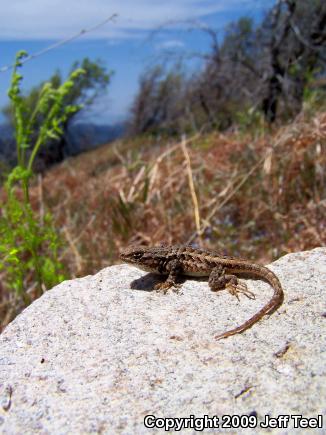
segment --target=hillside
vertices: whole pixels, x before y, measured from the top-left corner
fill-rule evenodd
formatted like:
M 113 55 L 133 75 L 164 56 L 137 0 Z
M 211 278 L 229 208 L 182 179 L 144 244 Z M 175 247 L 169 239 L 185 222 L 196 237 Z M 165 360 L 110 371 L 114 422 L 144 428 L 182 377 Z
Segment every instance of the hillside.
M 179 141 L 141 137 L 130 141 L 119 141 L 71 159 L 49 171 L 41 182 L 43 201 L 54 213 L 56 224 L 69 246 L 64 256 L 72 275 L 92 273 L 116 260 L 119 248 L 131 240 L 154 244 L 164 240 L 169 243 L 183 243 L 188 240 L 237 255 L 269 261 L 285 253 L 312 248 L 326 242 L 325 217 L 326 113 L 321 114 L 306 120 L 302 114 L 293 124 L 271 133 L 261 132 L 255 135 L 236 133 L 222 134 L 218 133 L 200 134 L 187 138 L 185 148 Z M 38 184 L 34 189 L 35 205 L 40 201 Z M 196 230 L 203 234 L 195 236 Z
M 66 132 L 65 141 L 66 141 L 65 156 L 76 155 L 87 150 L 95 148 L 100 145 L 115 140 L 123 135 L 125 127 L 123 122 L 120 123 L 103 125 L 80 121 L 71 124 Z M 14 135 L 12 128 L 9 124 L 0 124 L 0 161 L 9 162 L 15 161 L 15 155 L 16 149 Z
M 55 226 L 63 242 L 60 257 L 69 278 L 91 274 L 117 261 L 119 249 L 130 243 L 156 244 L 160 242 L 173 243 L 194 243 L 232 255 L 267 263 L 283 254 L 326 245 L 326 111 L 312 117 L 302 114 L 290 125 L 271 131 L 261 129 L 245 134 L 235 130 L 225 134 L 215 132 L 207 134 L 199 133 L 182 141 L 166 138 L 154 139 L 150 136 L 118 141 L 69 159 L 34 180 L 31 196 L 34 209 L 39 211 L 41 220 L 47 208 L 53 213 Z M 4 325 L 12 316 L 8 289 L 2 287 L 2 302 Z M 26 276 L 27 287 L 33 288 L 33 283 Z

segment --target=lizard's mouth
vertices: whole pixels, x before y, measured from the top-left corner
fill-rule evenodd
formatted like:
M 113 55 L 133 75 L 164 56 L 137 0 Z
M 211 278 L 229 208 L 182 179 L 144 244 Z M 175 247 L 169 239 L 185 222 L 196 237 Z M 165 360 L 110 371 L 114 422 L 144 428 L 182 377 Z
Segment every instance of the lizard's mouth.
M 147 272 L 152 273 L 156 272 L 157 273 L 156 269 L 152 268 L 151 267 L 144 264 L 131 263 L 139 269 L 144 271 Z
M 123 251 L 119 253 L 119 257 L 122 261 L 129 262 L 132 260 L 130 259 L 129 259 L 127 255 L 126 255 Z
M 134 263 L 140 260 L 143 254 L 142 252 L 134 247 L 129 247 L 121 250 L 119 255 L 120 259 L 129 263 Z

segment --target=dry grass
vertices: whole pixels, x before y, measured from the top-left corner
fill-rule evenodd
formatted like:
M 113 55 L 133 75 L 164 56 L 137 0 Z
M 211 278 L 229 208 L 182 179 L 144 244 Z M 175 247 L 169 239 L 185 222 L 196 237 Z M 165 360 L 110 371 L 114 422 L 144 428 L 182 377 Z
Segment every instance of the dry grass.
M 54 216 L 55 224 L 66 243 L 60 257 L 70 278 L 93 273 L 116 262 L 119 249 L 129 243 L 157 244 L 158 242 L 179 243 L 191 242 L 216 249 L 222 252 L 245 257 L 266 263 L 285 253 L 326 245 L 326 113 L 321 113 L 307 120 L 302 115 L 292 124 L 277 131 L 254 138 L 233 133 L 221 134 L 197 135 L 184 141 L 158 141 L 148 138 L 120 141 L 67 160 L 36 180 L 31 193 L 35 209 L 39 210 L 41 219 L 44 208 L 49 208 Z M 2 295 L 9 291 L 3 287 Z

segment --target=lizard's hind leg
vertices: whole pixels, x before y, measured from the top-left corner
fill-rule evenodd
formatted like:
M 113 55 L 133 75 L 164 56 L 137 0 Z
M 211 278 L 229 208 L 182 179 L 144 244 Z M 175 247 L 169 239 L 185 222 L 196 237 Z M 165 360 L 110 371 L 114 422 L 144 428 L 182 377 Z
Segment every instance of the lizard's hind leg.
M 224 273 L 226 272 L 222 265 L 217 265 L 212 271 L 209 277 L 208 283 L 212 291 L 217 291 L 223 289 L 227 289 L 231 295 L 235 296 L 239 301 L 239 293 L 243 294 L 250 299 L 255 299 L 255 294 L 248 289 L 246 284 L 239 282 L 238 278 L 234 275 Z

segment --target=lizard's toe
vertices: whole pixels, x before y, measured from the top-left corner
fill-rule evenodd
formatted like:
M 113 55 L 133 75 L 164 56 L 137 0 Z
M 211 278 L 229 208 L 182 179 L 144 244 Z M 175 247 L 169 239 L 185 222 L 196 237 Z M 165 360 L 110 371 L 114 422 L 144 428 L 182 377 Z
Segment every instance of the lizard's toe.
M 154 288 L 157 292 L 162 292 L 164 294 L 168 293 L 166 292 L 173 286 L 169 283 L 165 282 L 161 282 L 157 284 L 156 284 Z
M 250 299 L 255 299 L 255 294 L 249 290 L 248 289 L 246 284 L 238 282 L 236 284 L 231 282 L 226 285 L 226 289 L 228 290 L 231 295 L 235 296 L 238 300 L 239 302 L 239 294 L 241 293 L 243 294 Z

